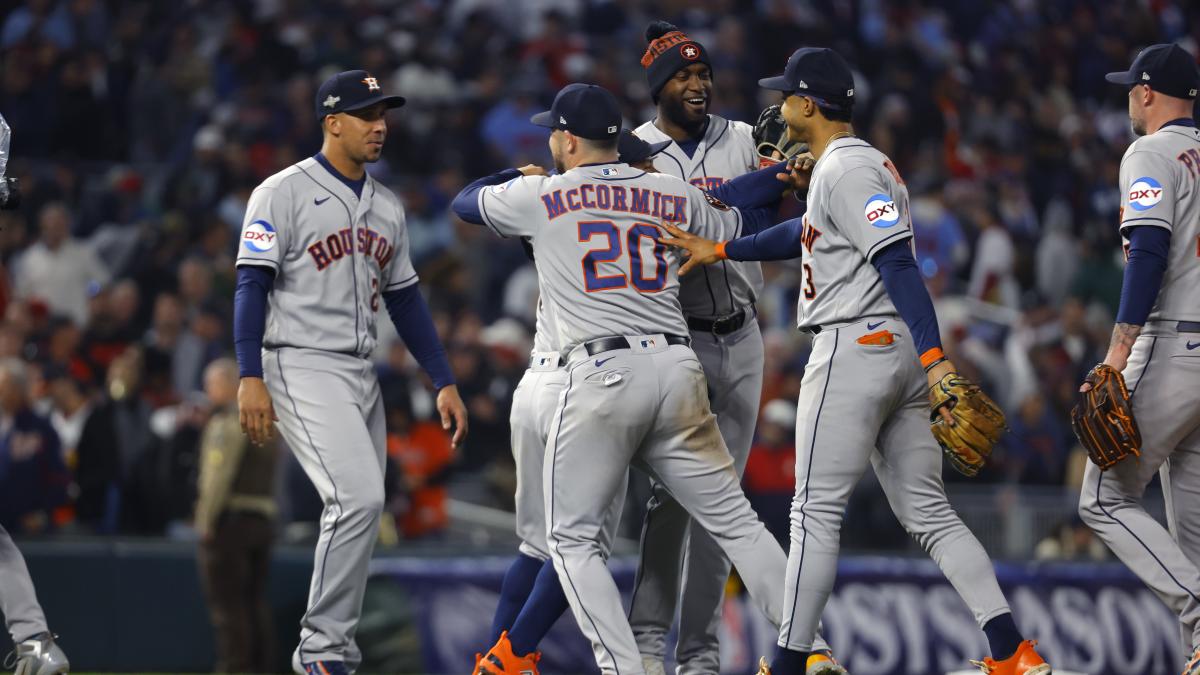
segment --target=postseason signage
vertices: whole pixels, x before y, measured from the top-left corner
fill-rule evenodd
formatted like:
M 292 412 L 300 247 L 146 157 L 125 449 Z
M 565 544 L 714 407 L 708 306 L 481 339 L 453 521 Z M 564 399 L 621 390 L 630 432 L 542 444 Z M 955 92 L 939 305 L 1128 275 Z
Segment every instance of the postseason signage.
M 1023 633 L 1039 640 L 1039 652 L 1053 664 L 1057 674 L 1082 673 L 1089 675 L 1176 675 L 1181 669 L 1184 657 L 1177 617 L 1118 563 L 998 564 L 997 573 Z M 825 632 L 841 662 L 855 675 L 937 675 L 974 671 L 968 661 L 987 655 L 987 642 L 964 603 L 931 561 L 882 558 L 846 558 L 840 563 L 836 588 L 823 617 Z M 385 559 L 374 562 L 376 581 L 390 580 L 406 590 L 413 601 L 421 654 L 416 655 L 429 673 L 469 672 L 475 652 L 484 650 L 506 559 L 442 560 Z M 759 656 L 772 654 L 776 634 L 745 596 L 730 598 L 725 606 L 721 630 L 723 674 L 753 673 Z M 543 645 L 542 671 L 548 673 L 597 673 L 589 647 L 569 615 L 561 619 Z M 628 593 L 633 579 L 633 561 L 621 560 L 610 564 L 623 592 Z

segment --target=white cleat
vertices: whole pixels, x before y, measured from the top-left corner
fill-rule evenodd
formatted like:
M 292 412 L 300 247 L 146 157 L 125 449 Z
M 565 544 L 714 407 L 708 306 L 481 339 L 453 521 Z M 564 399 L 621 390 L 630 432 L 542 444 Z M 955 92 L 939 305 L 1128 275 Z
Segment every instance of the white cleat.
M 662 660 L 650 656 L 642 655 L 641 657 L 643 668 L 645 675 L 666 675 L 665 668 Z
M 53 634 L 44 633 L 21 642 L 5 661 L 5 668 L 15 666 L 14 675 L 58 675 L 69 673 L 69 663 L 64 651 L 55 643 Z

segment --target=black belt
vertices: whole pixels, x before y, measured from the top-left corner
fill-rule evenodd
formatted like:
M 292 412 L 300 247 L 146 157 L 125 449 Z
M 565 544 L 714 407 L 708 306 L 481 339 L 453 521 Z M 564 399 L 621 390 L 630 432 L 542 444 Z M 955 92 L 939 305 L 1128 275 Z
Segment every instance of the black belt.
M 727 335 L 740 329 L 745 325 L 748 314 L 744 309 L 728 316 L 715 319 L 706 319 L 698 317 L 687 317 L 687 323 L 689 330 L 700 332 L 709 332 L 715 335 Z
M 632 346 L 627 338 L 620 336 L 612 336 L 591 340 L 582 344 L 589 357 L 597 354 L 609 351 L 621 349 L 630 349 Z M 690 338 L 678 335 L 666 334 L 665 337 L 667 345 L 690 345 Z
M 1176 328 L 1177 332 L 1200 332 L 1200 322 L 1196 321 L 1179 321 Z

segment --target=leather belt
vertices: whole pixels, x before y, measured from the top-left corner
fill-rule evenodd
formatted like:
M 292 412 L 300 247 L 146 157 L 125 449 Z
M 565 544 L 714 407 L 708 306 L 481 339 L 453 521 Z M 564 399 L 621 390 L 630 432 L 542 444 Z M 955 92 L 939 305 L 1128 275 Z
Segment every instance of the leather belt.
M 715 319 L 708 319 L 697 317 L 687 317 L 687 323 L 689 330 L 700 332 L 707 332 L 717 335 L 725 335 L 735 332 L 745 325 L 748 315 L 747 310 L 743 309 L 733 314 Z
M 1176 331 L 1179 332 L 1200 333 L 1200 322 L 1196 321 L 1181 321 L 1177 323 Z
M 583 343 L 583 347 L 589 356 L 594 356 L 601 353 L 614 350 L 631 348 L 629 341 L 626 337 L 620 336 L 613 336 L 609 337 L 599 338 Z M 690 345 L 690 337 L 669 334 L 665 334 L 665 338 L 668 345 Z

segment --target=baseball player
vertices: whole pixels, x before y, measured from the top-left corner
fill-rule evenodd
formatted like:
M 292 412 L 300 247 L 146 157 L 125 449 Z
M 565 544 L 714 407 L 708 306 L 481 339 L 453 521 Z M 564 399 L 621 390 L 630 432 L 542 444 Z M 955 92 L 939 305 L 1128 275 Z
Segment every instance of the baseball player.
M 720 667 L 718 633 L 722 602 L 730 564 L 713 538 L 697 528 L 689 533 L 687 512 L 660 484 L 654 481 L 640 540 L 639 564 L 629 617 L 648 674 L 663 674 L 666 640 L 679 603 L 679 629 L 675 655 L 680 675 L 716 673 Z M 654 155 L 655 170 L 681 179 L 711 193 L 734 178 L 760 168 L 751 125 L 708 113 L 714 89 L 709 51 L 671 24 L 657 20 L 646 29 L 648 47 L 641 61 L 658 115 L 635 130 L 638 137 L 666 147 Z M 755 303 L 763 288 L 761 266 L 755 262 L 722 261 L 717 265 L 680 280 L 680 299 L 695 352 L 707 377 L 711 408 L 739 476 L 743 473 L 751 446 L 759 410 L 764 364 L 764 345 L 756 319 Z M 845 673 L 833 661 L 823 640 L 813 654 L 813 673 Z
M 385 449 L 384 407 L 370 354 L 376 344 L 376 318 L 380 305 L 385 305 L 403 341 L 438 389 L 436 406 L 445 429 L 453 428 L 456 447 L 467 434 L 467 416 L 411 265 L 403 210 L 395 195 L 365 172 L 365 163 L 378 161 L 387 132 L 385 111 L 403 105 L 403 97 L 384 95 L 376 78 L 358 69 L 333 75 L 319 88 L 314 106 L 323 131 L 322 151 L 266 179 L 251 195 L 242 229 L 235 300 L 235 343 L 241 377 L 238 399 L 242 428 L 258 444 L 272 436 L 272 423 L 278 421 L 279 430 L 324 501 L 309 600 L 292 666 L 299 673 L 337 675 L 353 671 L 362 659 L 354 639 L 383 502 Z
M 569 605 L 545 547 L 546 530 L 541 475 L 546 439 L 558 396 L 566 382 L 566 371 L 560 367 L 560 351 L 544 348 L 555 337 L 549 303 L 538 301 L 535 344 L 530 366 L 515 392 L 511 415 L 512 441 L 517 468 L 516 517 L 518 534 L 521 539 L 520 554 L 505 575 L 492 628 L 493 649 L 487 654 L 502 664 L 515 659 L 507 654 L 530 654 Z M 771 206 L 784 190 L 794 187 L 786 163 L 780 163 L 729 182 L 714 190 L 714 194 L 746 207 L 744 212 L 758 223 L 750 227 L 757 231 L 774 210 Z M 521 169 L 509 169 L 478 180 L 465 187 L 451 206 L 466 221 L 485 225 L 478 206 L 478 193 L 483 187 L 501 184 L 523 175 L 545 175 L 540 167 L 528 166 Z M 645 171 L 654 169 L 650 158 L 668 144 L 648 144 L 626 129 L 621 131 L 618 142 L 618 162 Z M 621 482 L 607 513 L 599 542 L 604 556 L 608 555 L 624 500 L 625 482 Z M 482 673 L 504 672 L 490 659 L 477 654 L 475 672 Z M 528 253 L 533 259 L 533 247 L 523 238 Z
M 16 650 L 5 659 L 5 668 L 15 656 L 15 674 L 20 675 L 50 675 L 69 672 L 69 661 L 55 641 L 55 636 L 50 632 L 42 609 L 36 598 L 34 586 L 24 559 L 8 532 L 0 526 L 0 600 L 0 610 Z M 5 177 L 10 150 L 12 132 L 4 117 L 0 114 L 0 210 L 15 210 L 21 202 L 21 191 L 15 178 Z M 23 384 L 25 378 L 20 362 L 12 362 L 10 368 L 21 368 L 23 372 L 11 372 L 7 374 Z
M 641 659 L 599 541 L 605 511 L 632 463 L 657 476 L 704 528 L 714 532 L 747 581 L 752 596 L 770 617 L 778 616 L 777 580 L 785 557 L 750 508 L 709 408 L 702 369 L 688 345 L 674 270 L 679 258 L 657 242 L 657 222 L 671 222 L 702 233 L 737 233 L 743 226 L 743 214 L 674 177 L 639 171 L 616 161 L 621 117 L 615 96 L 598 86 L 577 84 L 562 89 L 550 110 L 532 117 L 534 123 L 554 129 L 549 142 L 559 176 L 524 175 L 483 189 L 476 183 L 467 193 L 477 197 L 469 220 L 484 223 L 500 235 L 531 238 L 545 302 L 550 305 L 567 369 L 567 383 L 560 398 L 548 441 L 543 476 L 550 554 L 578 624 L 591 641 L 602 673 L 642 674 Z M 499 645 L 486 655 L 500 673 L 536 672 L 537 655 L 516 645 Z M 465 193 L 455 199 L 456 212 L 467 212 Z
M 1143 442 L 1140 460 L 1120 462 L 1105 472 L 1090 462 L 1085 471 L 1079 506 L 1080 516 L 1129 568 L 1180 616 L 1184 645 L 1190 655 L 1184 673 L 1200 675 L 1200 503 L 1192 494 L 1200 482 L 1200 314 L 1200 182 L 1200 133 L 1193 120 L 1193 108 L 1200 82 L 1194 58 L 1176 44 L 1158 44 L 1139 52 L 1128 72 L 1108 73 L 1107 81 L 1129 87 L 1129 115 L 1136 138 L 1124 155 L 1120 169 L 1121 202 L 1120 227 L 1127 256 L 1120 304 L 1110 346 L 1103 363 L 1123 373 Z M 1170 534 L 1140 504 L 1144 489 L 1160 467 L 1164 493 L 1167 497 Z
M 928 551 L 971 610 L 988 639 L 992 656 L 976 664 L 993 675 L 1044 675 L 1050 668 L 1018 631 L 986 553 L 949 505 L 941 478 L 942 454 L 931 433 L 927 388 L 955 370 L 941 350 L 936 315 L 913 258 L 907 189 L 895 168 L 885 155 L 855 136 L 850 124 L 855 85 L 848 64 L 830 49 L 803 48 L 793 53 L 782 76 L 761 79 L 760 86 L 784 92 L 783 114 L 794 140 L 807 143 L 816 160 L 808 190 L 806 214 L 751 236 L 727 242 L 705 241 L 668 223 L 675 244 L 693 254 L 680 273 L 725 259 L 754 260 L 801 258 L 804 273 L 798 309 L 799 327 L 815 336 L 798 403 L 796 493 L 791 514 L 791 538 L 779 648 L 769 668 L 763 660 L 759 673 L 781 675 L 803 674 L 819 619 L 834 583 L 842 517 L 849 494 L 869 464 L 873 467 L 895 514 L 907 531 Z M 944 407 L 935 412 L 949 425 L 958 424 Z

